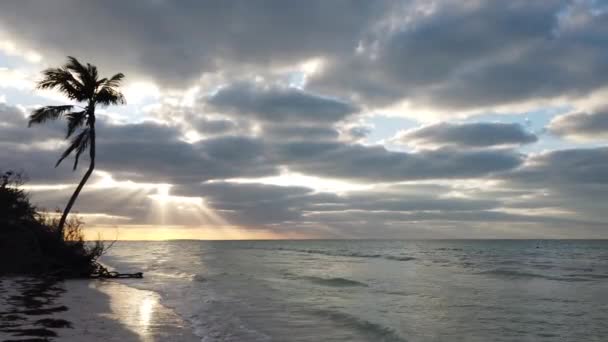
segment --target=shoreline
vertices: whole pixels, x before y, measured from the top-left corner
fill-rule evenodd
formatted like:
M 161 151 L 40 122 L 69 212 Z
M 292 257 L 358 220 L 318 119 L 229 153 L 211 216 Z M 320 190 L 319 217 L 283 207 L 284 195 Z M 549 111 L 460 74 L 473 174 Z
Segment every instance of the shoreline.
M 72 279 L 56 281 L 45 279 L 28 277 L 0 278 L 0 340 L 11 340 L 28 339 L 32 341 L 126 341 L 201 341 L 201 337 L 197 337 L 188 323 L 179 316 L 171 309 L 161 304 L 159 294 L 151 291 L 137 289 L 113 280 Z

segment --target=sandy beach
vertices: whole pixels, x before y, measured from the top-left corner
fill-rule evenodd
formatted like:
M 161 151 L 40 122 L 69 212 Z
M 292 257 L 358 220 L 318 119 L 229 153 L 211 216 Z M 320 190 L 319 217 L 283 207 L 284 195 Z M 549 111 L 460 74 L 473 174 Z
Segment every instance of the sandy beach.
M 190 327 L 170 309 L 160 304 L 158 295 L 153 292 L 135 289 L 115 281 L 83 280 L 71 280 L 59 281 L 30 278 L 1 278 L 0 283 L 0 341 L 147 341 L 201 341 L 191 331 Z

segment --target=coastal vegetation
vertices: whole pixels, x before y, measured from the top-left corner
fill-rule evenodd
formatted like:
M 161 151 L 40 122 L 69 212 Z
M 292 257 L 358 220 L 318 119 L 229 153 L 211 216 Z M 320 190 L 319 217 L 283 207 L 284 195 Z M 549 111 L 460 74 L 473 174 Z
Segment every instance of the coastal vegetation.
M 60 239 L 58 239 L 59 229 L 57 216 L 40 210 L 30 203 L 28 195 L 23 189 L 23 179 L 21 174 L 11 171 L 0 172 L 0 275 L 15 274 L 24 274 L 69 277 L 89 277 L 99 273 L 99 265 L 96 260 L 103 254 L 106 248 L 101 240 L 91 243 L 85 242 L 82 230 L 83 224 L 78 218 L 71 218 L 66 222 Z

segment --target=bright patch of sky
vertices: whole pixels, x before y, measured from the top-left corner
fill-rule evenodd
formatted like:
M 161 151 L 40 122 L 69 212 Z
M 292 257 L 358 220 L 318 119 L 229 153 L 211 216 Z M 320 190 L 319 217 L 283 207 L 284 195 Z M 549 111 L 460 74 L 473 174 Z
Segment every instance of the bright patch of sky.
M 378 115 L 369 117 L 364 120 L 365 124 L 369 124 L 371 129 L 370 133 L 365 140 L 366 143 L 371 144 L 384 144 L 388 149 L 395 150 L 404 150 L 404 146 L 390 143 L 388 140 L 400 131 L 417 127 L 420 125 L 413 120 L 408 118 Z

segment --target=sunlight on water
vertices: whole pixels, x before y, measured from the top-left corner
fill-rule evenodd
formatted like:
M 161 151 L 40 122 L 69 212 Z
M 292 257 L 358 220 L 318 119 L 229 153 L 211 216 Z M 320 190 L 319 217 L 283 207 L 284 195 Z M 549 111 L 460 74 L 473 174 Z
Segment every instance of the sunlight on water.
M 139 307 L 139 315 L 140 325 L 145 328 L 143 330 L 148 331 L 152 316 L 155 310 L 155 308 L 158 304 L 156 298 L 146 297 L 142 302 Z

